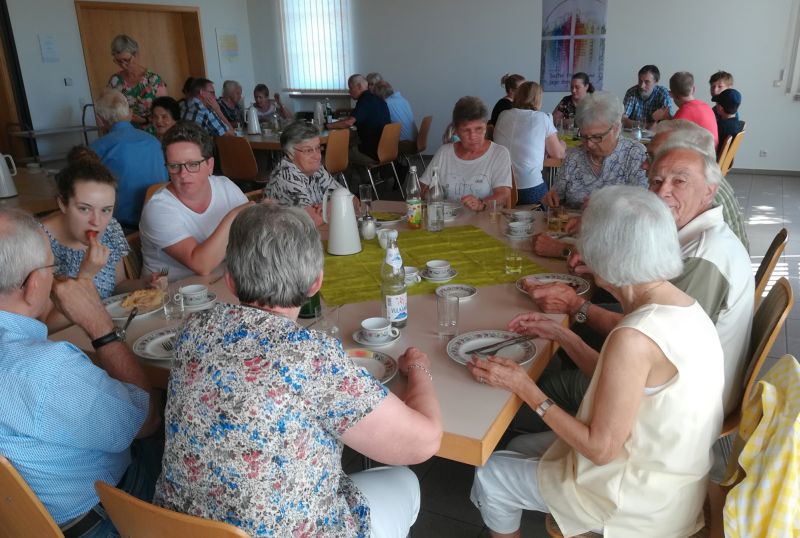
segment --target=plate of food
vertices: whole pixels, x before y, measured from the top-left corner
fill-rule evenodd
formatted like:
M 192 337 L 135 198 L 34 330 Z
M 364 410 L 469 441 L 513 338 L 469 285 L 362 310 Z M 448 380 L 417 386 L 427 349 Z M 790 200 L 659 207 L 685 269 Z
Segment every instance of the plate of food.
M 540 284 L 547 284 L 555 282 L 559 282 L 568 285 L 574 289 L 577 295 L 581 295 L 589 291 L 590 287 L 589 282 L 582 278 L 570 274 L 550 273 L 544 273 L 540 274 L 535 274 L 524 276 L 516 281 L 516 287 L 520 292 L 528 294 L 523 284 L 526 278 Z
M 380 381 L 384 385 L 396 376 L 398 370 L 398 366 L 396 360 L 390 356 L 384 353 L 361 348 L 345 350 L 346 354 L 356 365 L 365 369 L 374 377 Z
M 102 302 L 114 321 L 125 321 L 131 310 L 136 306 L 139 310 L 139 317 L 151 315 L 161 309 L 163 302 L 164 292 L 161 290 L 149 288 L 105 298 Z
M 382 225 L 395 224 L 400 222 L 405 219 L 405 214 L 396 212 L 388 212 L 374 211 L 370 213 L 377 223 Z
M 447 353 L 450 358 L 464 366 L 473 358 L 473 350 L 519 336 L 516 332 L 500 330 L 479 330 L 461 334 L 450 340 L 447 346 Z M 533 359 L 537 352 L 534 342 L 530 340 L 524 340 L 502 348 L 492 355 L 509 359 L 521 365 L 525 365 Z

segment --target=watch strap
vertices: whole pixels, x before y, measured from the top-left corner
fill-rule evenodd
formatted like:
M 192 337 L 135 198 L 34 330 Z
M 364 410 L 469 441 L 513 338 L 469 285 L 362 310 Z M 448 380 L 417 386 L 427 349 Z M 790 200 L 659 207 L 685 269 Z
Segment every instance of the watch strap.
M 538 405 L 535 410 L 540 417 L 544 417 L 549 408 L 554 405 L 553 399 L 547 398 L 543 402 Z
M 587 300 L 580 307 L 576 313 L 574 317 L 577 323 L 583 323 L 587 321 L 588 317 L 588 310 L 592 303 Z
M 111 332 L 98 338 L 91 341 L 92 346 L 96 350 L 103 346 L 116 341 L 124 341 L 124 333 L 120 328 L 115 328 Z

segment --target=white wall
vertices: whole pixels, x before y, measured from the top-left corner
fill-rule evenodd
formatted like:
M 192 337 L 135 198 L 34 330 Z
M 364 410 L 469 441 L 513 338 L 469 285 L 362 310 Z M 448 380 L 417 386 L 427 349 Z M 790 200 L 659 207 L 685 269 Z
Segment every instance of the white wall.
M 280 28 L 280 12 L 277 0 L 247 0 L 247 4 L 253 57 L 254 83 L 263 83 L 267 85 L 272 93 L 282 90 L 285 86 Z M 252 92 L 254 85 L 243 86 L 243 94 L 246 104 L 249 106 L 253 100 Z

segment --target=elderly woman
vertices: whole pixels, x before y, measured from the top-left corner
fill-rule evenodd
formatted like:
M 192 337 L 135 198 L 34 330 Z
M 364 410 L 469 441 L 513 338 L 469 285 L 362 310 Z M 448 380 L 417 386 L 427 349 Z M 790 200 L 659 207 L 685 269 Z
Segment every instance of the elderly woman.
M 588 75 L 583 72 L 578 72 L 572 76 L 570 84 L 570 95 L 564 97 L 558 104 L 553 112 L 553 121 L 557 125 L 564 120 L 573 120 L 575 116 L 577 106 L 584 97 L 588 94 L 594 93 L 595 89 L 591 83 Z
M 177 337 L 176 366 L 172 368 L 166 412 L 167 434 L 162 473 L 156 488 L 155 502 L 167 508 L 235 524 L 254 536 L 405 536 L 419 509 L 419 485 L 413 472 L 403 467 L 384 467 L 347 476 L 340 467 L 344 444 L 373 459 L 396 466 L 426 461 L 438 450 L 442 433 L 439 408 L 435 397 L 427 355 L 412 347 L 399 357 L 399 368 L 409 379 L 403 402 L 347 357 L 338 340 L 297 324 L 299 307 L 322 286 L 323 252 L 319 234 L 302 210 L 261 203 L 242 212 L 231 225 L 225 281 L 240 304 L 221 304 L 191 317 Z
M 513 391 L 541 416 L 557 437 L 545 452 L 547 432 L 514 438 L 506 451 L 496 452 L 484 467 L 477 469 L 471 496 L 493 536 L 517 536 L 522 509 L 551 512 L 566 537 L 592 530 L 615 536 L 640 536 L 644 530 L 649 537 L 690 536 L 703 525 L 702 509 L 712 457 L 711 450 L 722 424 L 723 355 L 714 325 L 697 302 L 668 282 L 683 271 L 674 219 L 662 201 L 648 191 L 622 185 L 597 191 L 585 213 L 580 240 L 581 252 L 602 286 L 619 299 L 625 316 L 609 336 L 599 356 L 562 325 L 536 313 L 518 315 L 509 323 L 512 330 L 556 340 L 571 353 L 588 355 L 583 368 L 591 369 L 592 381 L 575 419 L 552 402 L 520 366 L 503 358 L 473 359 L 468 368 L 476 380 Z
M 286 120 L 292 120 L 292 113 L 280 102 L 280 94 L 276 92 L 274 95 L 274 100 L 269 98 L 269 88 L 264 84 L 257 84 L 254 89 L 254 105 L 257 111 L 258 117 L 260 122 L 265 122 L 269 121 L 276 115 Z
M 528 81 L 521 84 L 516 92 L 513 104 L 514 108 L 501 113 L 494 132 L 494 142 L 508 148 L 512 163 L 517 173 L 517 186 L 520 204 L 528 204 L 539 203 L 542 197 L 547 191 L 542 175 L 543 164 L 546 153 L 552 157 L 561 159 L 565 156 L 566 144 L 558 138 L 557 131 L 549 114 L 540 112 L 542 93 L 541 86 L 535 82 Z
M 441 145 L 420 180 L 424 193 L 431 180 L 431 175 L 434 170 L 439 170 L 439 181 L 444 190 L 446 199 L 460 202 L 473 211 L 483 211 L 490 200 L 497 200 L 498 207 L 508 202 L 512 183 L 511 178 L 511 161 L 508 149 L 485 138 L 488 113 L 486 106 L 478 97 L 466 96 L 458 100 L 452 113 L 452 124 L 459 139 L 456 143 Z
M 491 113 L 491 118 L 488 123 L 495 126 L 501 113 L 512 108 L 515 93 L 520 84 L 526 80 L 522 75 L 516 74 L 505 74 L 501 79 L 500 84 L 506 89 L 506 95 L 497 101 Z
M 167 131 L 179 121 L 180 117 L 180 107 L 177 101 L 171 97 L 167 96 L 155 98 L 152 104 L 151 109 L 151 124 L 146 130 L 151 134 L 160 140 Z
M 134 39 L 127 35 L 121 34 L 115 37 L 111 44 L 111 52 L 114 62 L 122 69 L 109 78 L 108 87 L 120 91 L 126 96 L 133 115 L 132 120 L 135 126 L 144 127 L 150 122 L 151 103 L 156 97 L 167 96 L 166 84 L 159 75 L 142 66 L 138 62 L 139 45 Z

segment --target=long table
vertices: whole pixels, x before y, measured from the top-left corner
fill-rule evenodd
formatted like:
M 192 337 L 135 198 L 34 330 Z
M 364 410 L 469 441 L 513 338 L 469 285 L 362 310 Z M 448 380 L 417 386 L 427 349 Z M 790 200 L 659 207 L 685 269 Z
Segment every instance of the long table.
M 22 209 L 38 216 L 44 215 L 59 208 L 56 199 L 56 182 L 54 178 L 43 171 L 36 173 L 31 173 L 23 167 L 18 167 L 17 173 L 13 178 L 19 196 L 0 199 L 0 207 Z
M 430 358 L 435 390 L 442 409 L 444 436 L 437 456 L 473 465 L 483 465 L 494 449 L 522 403 L 520 399 L 507 391 L 476 383 L 465 367 L 449 358 L 446 352 L 446 342 L 436 335 L 436 296 L 432 294 L 409 295 L 409 321 L 398 340 L 379 350 L 397 358 L 408 346 L 415 346 L 427 352 Z M 490 329 L 505 329 L 509 320 L 517 313 L 536 309 L 529 299 L 511 283 L 479 287 L 476 296 L 460 304 L 459 332 Z M 351 338 L 363 318 L 381 315 L 380 301 L 364 301 L 339 307 L 339 323 L 344 349 L 361 347 Z M 503 231 L 503 218 L 493 224 L 486 213 L 474 214 L 467 210 L 462 210 L 463 215 L 450 225 L 472 224 L 480 227 L 490 235 L 506 241 Z M 138 337 L 168 325 L 159 313 L 135 320 L 128 330 L 128 342 L 131 346 Z M 529 367 L 529 375 L 537 380 L 557 347 L 552 342 L 535 338 L 536 357 Z M 233 302 L 237 301 L 217 276 L 190 276 L 185 283 L 206 283 L 220 301 Z M 141 360 L 156 387 L 166 387 L 171 362 Z M 54 340 L 68 340 L 87 352 L 92 350 L 90 341 L 83 331 L 74 326 L 51 335 Z M 538 264 L 555 272 L 565 272 L 564 262 L 535 257 L 531 254 L 529 240 L 517 245 Z M 401 397 L 405 394 L 406 380 L 401 374 L 388 383 L 388 388 Z M 399 208 L 398 202 L 374 202 L 375 209 L 391 211 Z M 552 319 L 566 324 L 566 316 L 553 314 Z

